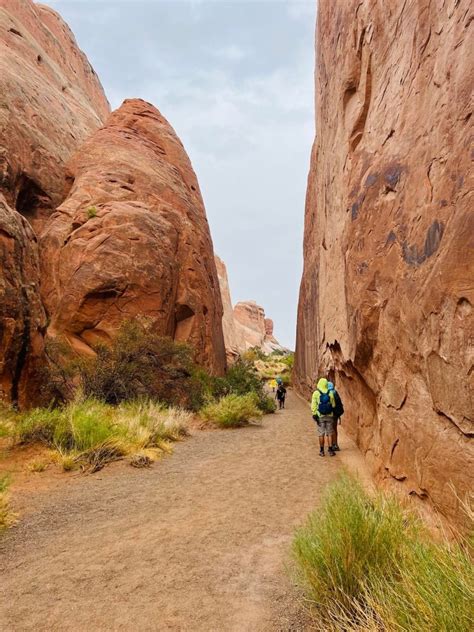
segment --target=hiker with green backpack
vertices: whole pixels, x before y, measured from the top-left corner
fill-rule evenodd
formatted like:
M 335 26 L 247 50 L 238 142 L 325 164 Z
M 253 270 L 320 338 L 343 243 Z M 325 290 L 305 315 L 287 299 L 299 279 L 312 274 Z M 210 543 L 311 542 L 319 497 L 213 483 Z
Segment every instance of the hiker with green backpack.
M 325 435 L 327 438 L 329 456 L 335 456 L 334 446 L 336 442 L 334 434 L 334 412 L 336 405 L 334 391 L 329 389 L 327 378 L 320 378 L 317 384 L 317 387 L 312 396 L 311 408 L 314 421 L 316 421 L 318 428 L 320 451 L 319 456 L 325 456 L 324 448 L 325 442 Z

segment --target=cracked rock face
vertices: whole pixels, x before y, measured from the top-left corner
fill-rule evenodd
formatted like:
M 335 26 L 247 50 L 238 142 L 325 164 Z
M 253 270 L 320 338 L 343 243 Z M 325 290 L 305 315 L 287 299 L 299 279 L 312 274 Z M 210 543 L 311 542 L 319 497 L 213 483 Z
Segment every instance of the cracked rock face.
M 472 210 L 471 140 L 472 136 L 472 4 L 467 0 L 440 5 L 428 2 L 385 3 L 380 0 L 348 0 L 342 3 L 320 0 L 318 13 L 316 88 L 316 124 L 318 132 L 313 148 L 307 195 L 304 246 L 304 269 L 300 293 L 295 374 L 300 390 L 309 394 L 319 373 L 333 374 L 346 406 L 345 425 L 365 453 L 377 476 L 406 493 L 431 503 L 453 522 L 463 522 L 459 502 L 471 488 L 474 462 L 473 385 L 474 288 L 473 279 L 474 216 Z
M 73 157 L 68 166 L 72 187 L 68 197 L 50 218 L 41 239 L 43 295 L 51 320 L 48 337 L 64 336 L 79 353 L 89 353 L 97 342 L 110 340 L 123 320 L 143 315 L 153 319 L 157 331 L 178 341 L 186 341 L 194 347 L 197 361 L 215 373 L 223 373 L 226 361 L 222 330 L 222 306 L 211 238 L 197 179 L 185 150 L 172 128 L 156 108 L 140 99 L 127 101 L 109 117 L 104 127 L 93 134 Z

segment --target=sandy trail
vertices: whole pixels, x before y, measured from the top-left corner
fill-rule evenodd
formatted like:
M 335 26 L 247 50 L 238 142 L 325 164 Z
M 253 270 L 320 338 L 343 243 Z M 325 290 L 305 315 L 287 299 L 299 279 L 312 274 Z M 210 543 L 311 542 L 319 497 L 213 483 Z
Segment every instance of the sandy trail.
M 94 475 L 76 477 L 72 483 L 41 494 L 35 498 L 35 509 L 0 541 L 0 630 L 4 632 L 30 630 L 41 631 L 164 630 L 202 632 L 304 630 L 308 628 L 297 605 L 296 592 L 287 574 L 288 551 L 294 529 L 315 506 L 326 483 L 335 477 L 342 460 L 338 457 L 320 459 L 317 454 L 317 437 L 306 405 L 290 392 L 286 410 L 265 418 L 262 426 L 229 431 L 201 432 L 175 447 L 175 453 L 147 470 L 135 470 L 123 463 Z

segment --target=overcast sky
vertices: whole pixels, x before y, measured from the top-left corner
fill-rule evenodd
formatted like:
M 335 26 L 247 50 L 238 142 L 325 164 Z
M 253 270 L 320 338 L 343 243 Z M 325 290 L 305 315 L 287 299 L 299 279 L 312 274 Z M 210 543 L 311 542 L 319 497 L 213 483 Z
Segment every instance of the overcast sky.
M 311 144 L 314 136 L 313 94 L 314 40 L 316 0 L 168 0 L 45 0 L 48 4 L 58 10 L 69 24 L 100 78 L 112 107 L 117 108 L 125 98 L 140 97 L 154 104 L 172 124 L 189 154 L 201 186 L 216 252 L 227 264 L 233 302 L 253 298 L 265 308 L 267 316 L 275 320 L 275 335 L 285 345 L 294 348 L 297 301 L 302 265 L 302 239 L 305 193 Z

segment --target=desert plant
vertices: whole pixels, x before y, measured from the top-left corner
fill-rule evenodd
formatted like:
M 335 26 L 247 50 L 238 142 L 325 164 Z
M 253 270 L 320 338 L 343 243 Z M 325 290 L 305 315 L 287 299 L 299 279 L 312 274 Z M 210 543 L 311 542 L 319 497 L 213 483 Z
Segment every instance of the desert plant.
M 276 404 L 275 398 L 265 395 L 258 401 L 258 406 L 260 410 L 261 410 L 263 414 L 270 414 L 275 413 L 277 407 Z
M 43 459 L 34 459 L 34 460 L 29 463 L 28 462 L 28 467 L 29 471 L 39 473 L 45 471 L 48 466 L 48 462 Z
M 2 475 L 0 478 L 0 531 L 10 526 L 14 523 L 14 515 L 11 510 L 9 504 L 9 499 L 8 490 L 10 483 L 10 477 L 7 475 Z
M 97 215 L 97 209 L 95 206 L 91 206 L 87 208 L 86 214 L 88 219 L 91 219 L 96 217 Z
M 307 523 L 297 532 L 293 544 L 293 550 L 298 570 L 298 576 L 316 613 L 316 628 L 322 630 L 372 630 L 417 632 L 436 630 L 467 632 L 472 629 L 472 605 L 474 594 L 472 561 L 466 548 L 461 544 L 436 543 L 432 541 L 418 519 L 404 510 L 396 499 L 379 494 L 371 499 L 351 476 L 344 475 L 327 490 L 320 509 L 309 517 Z
M 183 343 L 176 343 L 170 338 L 159 336 L 153 331 L 153 322 L 145 320 L 125 321 L 114 339 L 109 345 L 99 345 L 96 349 L 96 357 L 80 360 L 77 364 L 77 368 L 85 395 L 113 404 L 131 400 L 146 396 L 171 404 L 186 404 L 188 400 L 188 392 L 194 366 L 190 347 Z
M 148 400 L 123 403 L 116 407 L 91 398 L 82 399 L 78 396 L 73 402 L 55 409 L 36 409 L 19 416 L 16 431 L 17 440 L 22 443 L 38 441 L 55 448 L 59 455 L 58 459 L 65 471 L 79 466 L 95 472 L 109 462 L 148 448 L 169 452 L 171 443 L 179 440 L 188 434 L 188 426 L 193 414 L 183 409 L 170 407 Z
M 254 393 L 249 393 L 245 395 L 230 394 L 222 398 L 217 402 L 209 404 L 201 410 L 203 418 L 223 428 L 240 427 L 259 420 L 262 416 L 262 412 L 258 406 L 258 396 Z

